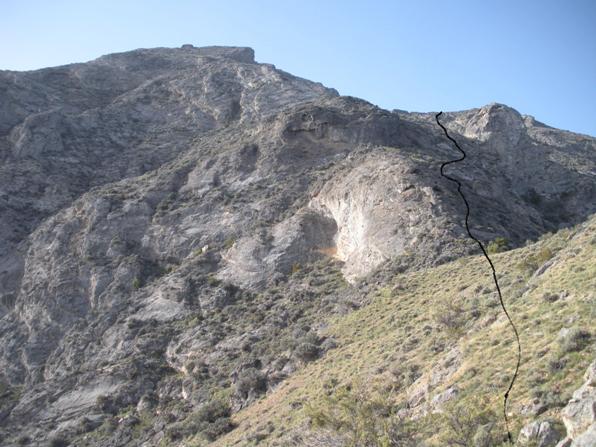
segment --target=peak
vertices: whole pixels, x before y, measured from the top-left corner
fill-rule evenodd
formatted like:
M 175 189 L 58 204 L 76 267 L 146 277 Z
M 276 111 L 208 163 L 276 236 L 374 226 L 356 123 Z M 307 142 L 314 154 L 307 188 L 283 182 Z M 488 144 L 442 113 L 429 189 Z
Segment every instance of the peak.
M 518 111 L 513 108 L 501 103 L 492 102 L 484 106 L 479 109 L 480 113 L 489 114 L 489 116 L 508 115 L 517 117 L 521 120 L 521 115 Z
M 506 105 L 498 103 L 490 103 L 479 109 L 477 115 L 479 119 L 483 124 L 486 130 L 495 131 L 495 130 L 504 131 L 510 131 L 519 128 L 523 123 L 523 119 L 520 113 L 516 110 Z
M 100 64 L 107 64 L 130 68 L 149 67 L 167 68 L 168 67 L 195 66 L 197 57 L 208 57 L 222 59 L 228 59 L 236 62 L 245 63 L 255 63 L 254 54 L 254 49 L 247 47 L 217 46 L 196 47 L 191 44 L 185 44 L 177 48 L 166 48 L 162 47 L 152 48 L 141 48 L 125 52 L 108 54 L 101 57 L 92 62 Z
M 518 142 L 524 127 L 524 120 L 520 113 L 516 110 L 506 105 L 494 102 L 486 105 L 480 108 L 461 112 L 454 116 L 454 124 L 459 127 L 461 133 L 467 137 L 481 141 L 498 141 L 508 145 L 515 144 Z
M 204 56 L 227 58 L 235 60 L 239 62 L 248 63 L 255 63 L 255 58 L 254 50 L 249 47 L 221 46 L 216 46 L 196 47 L 191 44 L 185 44 L 181 46 L 180 50 L 194 52 L 199 55 Z

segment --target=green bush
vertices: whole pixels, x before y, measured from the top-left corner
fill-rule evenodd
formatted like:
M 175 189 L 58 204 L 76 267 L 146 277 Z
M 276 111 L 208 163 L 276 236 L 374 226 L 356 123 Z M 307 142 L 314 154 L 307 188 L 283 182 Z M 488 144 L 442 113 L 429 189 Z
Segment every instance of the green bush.
M 230 418 L 226 416 L 217 419 L 211 423 L 207 424 L 200 432 L 208 441 L 213 441 L 224 434 L 229 432 L 235 427 Z
M 234 237 L 228 237 L 224 242 L 224 247 L 225 249 L 229 249 L 233 246 L 236 241 L 236 238 Z
M 500 237 L 496 237 L 493 241 L 489 242 L 489 243 L 487 247 L 487 252 L 490 254 L 499 253 L 505 251 L 509 248 L 509 242 L 506 238 Z
M 504 445 L 506 441 L 505 431 L 501 419 L 488 405 L 487 401 L 480 398 L 474 398 L 466 402 L 461 402 L 448 403 L 444 408 L 438 420 L 442 432 L 441 437 L 442 445 L 449 446 L 461 446 L 490 447 Z
M 299 359 L 305 362 L 311 361 L 315 359 L 319 356 L 320 352 L 320 348 L 315 344 L 306 342 L 300 344 L 296 347 L 294 351 L 294 355 Z
M 542 247 L 536 254 L 530 255 L 523 259 L 518 266 L 520 270 L 528 272 L 533 272 L 550 259 L 554 256 L 554 252 L 548 247 Z
M 407 447 L 420 445 L 417 439 L 420 429 L 411 422 L 398 417 L 394 412 L 394 407 L 387 397 L 369 391 L 359 386 L 355 391 L 348 387 L 342 387 L 331 396 L 327 396 L 318 404 L 307 404 L 305 408 L 313 431 L 319 431 L 324 430 L 327 434 L 336 435 L 335 439 L 345 440 L 344 445 L 351 447 Z
M 535 260 L 540 264 L 542 264 L 546 262 L 551 259 L 554 255 L 554 254 L 551 249 L 547 247 L 542 247 L 535 256 Z
M 221 418 L 229 417 L 231 413 L 230 405 L 226 401 L 219 399 L 209 401 L 193 414 L 192 419 L 197 422 L 214 422 Z
M 260 393 L 266 391 L 267 387 L 267 382 L 266 378 L 263 373 L 258 370 L 254 368 L 247 368 L 241 372 L 237 381 L 235 385 L 237 393 L 244 397 L 248 395 L 250 391 L 254 391 Z
M 132 282 L 132 285 L 133 289 L 137 290 L 138 289 L 141 287 L 141 282 L 139 278 L 137 277 L 135 277 Z
M 227 400 L 215 398 L 202 406 L 196 411 L 190 414 L 184 421 L 172 424 L 166 429 L 166 436 L 170 441 L 174 441 L 186 438 L 197 434 L 209 441 L 213 441 L 222 435 L 232 430 L 234 426 L 230 418 L 231 414 L 231 409 Z

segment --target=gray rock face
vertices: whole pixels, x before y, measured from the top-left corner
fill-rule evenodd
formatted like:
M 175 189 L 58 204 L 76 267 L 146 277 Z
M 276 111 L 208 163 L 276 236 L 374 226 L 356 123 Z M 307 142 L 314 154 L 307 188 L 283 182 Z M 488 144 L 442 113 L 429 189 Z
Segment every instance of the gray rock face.
M 551 421 L 534 421 L 523 427 L 519 434 L 518 440 L 517 441 L 519 446 L 527 446 L 532 445 L 538 447 L 552 447 L 556 445 L 562 436 Z
M 585 382 L 579 389 L 575 391 L 572 398 L 563 410 L 562 415 L 563 420 L 567 433 L 567 437 L 561 441 L 560 446 L 585 447 L 596 445 L 596 360 L 589 367 L 584 376 Z
M 450 183 L 438 176 L 441 162 L 457 157 L 429 114 L 388 112 L 359 99 L 341 96 L 334 90 L 255 61 L 252 49 L 219 47 L 197 48 L 187 45 L 177 49 L 156 48 L 109 55 L 90 62 L 27 72 L 0 72 L 0 387 L 11 391 L 0 406 L 3 435 L 10 440 L 25 430 L 36 443 L 55 431 L 73 431 L 72 422 L 86 417 L 90 424 L 110 423 L 110 413 L 128 407 L 159 408 L 163 417 L 138 440 L 116 436 L 110 445 L 139 445 L 164 436 L 164 426 L 181 418 L 179 413 L 164 415 L 169 401 L 182 401 L 186 413 L 210 399 L 210 387 L 234 385 L 234 372 L 259 371 L 259 385 L 247 394 L 262 393 L 295 369 L 293 347 L 275 347 L 277 360 L 250 351 L 273 343 L 283 331 L 311 347 L 317 335 L 302 328 L 302 314 L 332 307 L 345 308 L 358 290 L 347 284 L 335 295 L 316 281 L 304 282 L 297 273 L 306 268 L 332 277 L 339 268 L 351 285 L 401 256 L 411 256 L 413 266 L 431 266 L 474 251 L 462 227 L 461 204 Z M 463 180 L 472 208 L 473 232 L 485 242 L 501 235 L 516 245 L 550 230 L 581 221 L 596 209 L 596 139 L 552 129 L 505 106 L 494 104 L 479 109 L 445 114 L 444 122 L 469 154 L 466 162 L 450 169 L 451 174 Z M 293 314 L 283 299 L 302 307 Z

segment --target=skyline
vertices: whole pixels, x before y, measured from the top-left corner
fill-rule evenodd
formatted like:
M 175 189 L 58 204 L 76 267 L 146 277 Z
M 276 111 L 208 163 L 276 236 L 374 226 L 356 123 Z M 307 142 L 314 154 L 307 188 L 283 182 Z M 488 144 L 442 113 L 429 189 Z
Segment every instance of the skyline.
M 151 47 L 176 47 L 188 43 L 198 46 L 220 45 L 249 46 L 255 50 L 257 61 L 271 63 L 283 70 L 337 89 L 341 94 L 359 97 L 388 110 L 397 109 L 422 112 L 462 110 L 481 107 L 492 102 L 503 103 L 550 126 L 596 136 L 596 30 L 596 6 L 588 1 L 528 1 L 521 4 L 508 0 L 495 5 L 478 4 L 467 0 L 449 4 L 428 0 L 415 3 L 379 1 L 364 5 L 353 1 L 316 3 L 312 1 L 283 5 L 268 1 L 247 3 L 184 0 L 170 3 L 155 0 L 93 3 L 64 0 L 48 3 L 37 0 L 22 2 L 7 0 L 0 22 L 0 69 L 27 70 L 91 60 L 105 54 Z

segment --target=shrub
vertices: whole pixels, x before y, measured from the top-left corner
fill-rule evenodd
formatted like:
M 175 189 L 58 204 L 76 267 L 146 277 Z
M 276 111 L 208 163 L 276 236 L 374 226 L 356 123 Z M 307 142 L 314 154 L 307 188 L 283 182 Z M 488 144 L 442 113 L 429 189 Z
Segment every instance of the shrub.
M 209 441 L 213 441 L 222 435 L 231 431 L 234 427 L 234 425 L 229 417 L 222 417 L 217 419 L 211 423 L 206 425 L 201 431 L 201 434 Z
M 190 414 L 184 421 L 172 424 L 166 429 L 166 435 L 170 441 L 174 441 L 198 434 L 210 442 L 213 441 L 223 434 L 232 430 L 234 426 L 230 418 L 231 410 L 229 403 L 225 400 L 220 398 L 215 398 L 202 406 L 196 411 Z
M 191 429 L 187 429 L 185 423 L 181 422 L 170 423 L 166 428 L 165 433 L 166 438 L 171 441 L 176 441 L 192 435 L 194 433 Z
M 316 432 L 325 433 L 335 439 L 347 441 L 339 445 L 377 447 L 406 447 L 418 445 L 416 438 L 417 431 L 412 422 L 408 422 L 394 414 L 392 404 L 387 398 L 360 387 L 355 390 L 347 387 L 342 387 L 330 396 L 326 396 L 317 406 L 311 403 L 306 405 L 306 412 L 310 420 L 311 426 Z
M 439 422 L 442 427 L 442 445 L 451 446 L 463 446 L 486 447 L 501 445 L 506 441 L 503 436 L 504 431 L 501 420 L 493 410 L 488 405 L 487 401 L 478 398 L 465 402 L 449 403 L 445 405 L 443 413 L 439 417 Z
M 552 389 L 552 386 L 544 385 L 544 386 L 537 388 L 532 389 L 532 393 L 533 397 L 538 399 L 543 407 L 543 412 L 551 408 L 560 408 L 565 406 L 569 401 L 571 397 L 571 392 L 561 392 L 560 390 Z
M 547 247 L 544 247 L 539 250 L 539 252 L 535 255 L 535 259 L 538 263 L 542 264 L 546 262 L 551 259 L 554 255 L 554 254 L 551 249 Z
M 70 443 L 65 439 L 62 437 L 58 436 L 53 438 L 52 438 L 49 443 L 49 447 L 67 447 Z
M 312 343 L 305 342 L 300 344 L 296 347 L 294 351 L 294 355 L 299 359 L 306 362 L 311 361 L 315 359 L 319 356 L 320 350 L 318 346 Z
M 225 401 L 221 399 L 215 399 L 210 401 L 204 405 L 198 410 L 193 414 L 193 419 L 197 422 L 214 422 L 221 418 L 229 417 L 231 413 L 230 405 Z
M 561 371 L 565 368 L 567 361 L 561 356 L 556 354 L 549 357 L 548 362 L 548 370 L 553 374 Z
M 420 378 L 422 374 L 420 366 L 416 364 L 409 364 L 403 374 L 404 385 L 408 386 L 412 385 L 419 378 Z
M 520 270 L 528 272 L 533 272 L 553 257 L 554 255 L 553 251 L 547 247 L 543 247 L 537 253 L 528 256 L 522 260 L 518 266 Z
M 98 431 L 103 434 L 110 434 L 115 432 L 118 427 L 118 419 L 114 417 L 109 417 L 104 420 Z
M 267 381 L 265 375 L 260 371 L 254 368 L 247 368 L 240 373 L 238 380 L 235 385 L 237 393 L 244 397 L 248 395 L 250 391 L 254 391 L 258 393 L 266 391 L 267 385 Z
M 584 347 L 588 345 L 591 337 L 590 333 L 582 329 L 576 328 L 572 328 L 559 337 L 558 341 L 561 351 L 566 353 L 569 352 L 581 351 Z
M 108 396 L 101 394 L 96 397 L 96 406 L 100 409 L 102 409 L 107 403 L 110 399 Z
M 560 298 L 558 294 L 554 293 L 546 292 L 542 295 L 542 299 L 547 302 L 551 302 L 550 303 L 557 301 Z
M 466 319 L 465 311 L 461 304 L 450 300 L 443 300 L 437 307 L 435 312 L 433 314 L 433 319 L 436 324 L 450 331 L 457 331 L 464 326 Z
M 321 343 L 320 347 L 321 351 L 325 352 L 333 349 L 337 348 L 338 345 L 334 338 L 327 338 Z
M 214 274 L 210 273 L 207 277 L 207 281 L 210 286 L 218 286 L 221 282 Z
M 542 202 L 542 198 L 535 189 L 531 188 L 530 188 L 525 195 L 524 198 L 530 203 L 537 206 L 538 205 Z
M 87 433 L 91 431 L 95 428 L 95 423 L 94 425 L 93 421 L 86 417 L 83 417 L 79 422 L 77 428 L 77 434 L 83 434 Z
M 490 255 L 491 254 L 497 253 L 505 251 L 509 248 L 509 242 L 506 238 L 500 237 L 498 237 L 489 243 L 487 247 L 487 251 Z
M 137 277 L 135 277 L 132 282 L 132 285 L 133 289 L 137 290 L 138 289 L 141 287 L 141 282 L 139 278 Z
M 225 249 L 229 249 L 233 246 L 236 241 L 236 238 L 232 237 L 228 238 L 224 241 L 224 247 Z
M 100 412 L 115 414 L 115 411 L 112 399 L 108 396 L 104 395 L 98 395 L 96 399 L 96 407 Z

